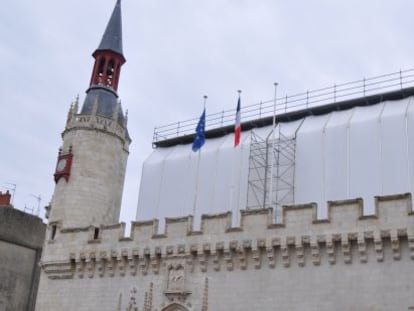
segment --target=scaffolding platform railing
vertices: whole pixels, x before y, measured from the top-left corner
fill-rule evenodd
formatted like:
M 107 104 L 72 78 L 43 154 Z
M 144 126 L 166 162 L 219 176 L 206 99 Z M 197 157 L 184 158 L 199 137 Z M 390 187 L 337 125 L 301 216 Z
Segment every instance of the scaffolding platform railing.
M 362 79 L 340 84 L 336 84 L 323 88 L 308 91 L 292 95 L 287 95 L 277 99 L 276 115 L 286 113 L 348 100 L 365 97 L 382 93 L 400 90 L 405 88 L 414 87 L 414 69 L 408 69 L 382 75 Z M 176 122 L 154 128 L 153 143 L 155 145 L 159 142 L 184 136 L 194 134 L 195 128 L 199 120 L 198 116 L 197 118 Z M 268 117 L 273 115 L 274 107 L 274 99 L 272 99 L 254 104 L 243 106 L 241 110 L 241 119 L 245 122 L 251 121 Z M 206 131 L 232 125 L 235 121 L 235 109 L 232 109 L 206 115 Z

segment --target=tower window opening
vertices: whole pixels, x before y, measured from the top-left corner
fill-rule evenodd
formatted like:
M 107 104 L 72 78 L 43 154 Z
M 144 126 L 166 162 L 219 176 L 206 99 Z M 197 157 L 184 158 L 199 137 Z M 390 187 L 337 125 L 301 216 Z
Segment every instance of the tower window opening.
M 95 228 L 94 231 L 94 240 L 97 240 L 99 237 L 99 228 Z
M 108 64 L 106 71 L 107 78 L 107 82 L 110 86 L 112 84 L 112 80 L 114 72 L 114 61 L 115 60 L 111 59 Z
M 104 58 L 103 58 L 99 61 L 98 72 L 98 83 L 102 83 L 102 78 L 104 73 L 105 67 L 105 62 L 106 62 Z
M 112 58 L 109 62 L 108 66 L 107 73 L 108 76 L 112 76 L 112 75 L 114 72 L 115 67 L 114 65 L 114 61 Z
M 53 225 L 51 229 L 51 237 L 50 235 L 51 240 L 54 240 L 56 235 L 57 227 L 56 225 Z

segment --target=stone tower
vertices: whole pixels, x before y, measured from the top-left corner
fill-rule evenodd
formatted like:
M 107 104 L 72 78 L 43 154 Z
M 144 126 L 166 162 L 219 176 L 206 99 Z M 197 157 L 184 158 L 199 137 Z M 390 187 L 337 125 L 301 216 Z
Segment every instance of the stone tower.
M 62 134 L 63 145 L 59 152 L 55 175 L 56 186 L 51 204 L 49 220 L 51 224 L 59 224 L 64 227 L 82 227 L 113 224 L 118 222 L 120 210 L 129 145 L 131 141 L 127 129 L 127 116 L 123 113 L 117 92 L 121 68 L 125 61 L 122 48 L 122 34 L 121 1 L 117 0 L 115 7 L 99 46 L 93 54 L 95 62 L 89 87 L 82 107 L 79 112 L 78 100 L 72 104 L 69 111 L 65 128 Z

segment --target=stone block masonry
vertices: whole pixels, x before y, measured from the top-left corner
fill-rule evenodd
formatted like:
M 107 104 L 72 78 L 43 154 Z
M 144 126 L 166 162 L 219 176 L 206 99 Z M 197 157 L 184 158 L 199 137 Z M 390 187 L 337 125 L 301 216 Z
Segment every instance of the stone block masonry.
M 15 209 L 10 207 L 0 208 L 0 310 L 26 311 L 34 310 L 40 274 L 40 269 L 39 264 L 43 243 L 45 236 L 46 226 L 40 218 L 34 216 Z
M 141 310 L 331 310 L 407 310 L 414 305 L 414 278 L 411 273 L 414 262 L 414 219 L 410 194 L 375 197 L 375 215 L 364 215 L 362 199 L 328 202 L 328 219 L 316 220 L 316 204 L 288 206 L 283 209 L 283 222 L 275 225 L 272 209 L 242 211 L 240 228 L 231 227 L 231 213 L 202 216 L 200 231 L 193 231 L 192 216 L 167 219 L 164 234 L 157 233 L 158 220 L 132 223 L 130 236 L 124 237 L 124 224 L 96 227 L 70 228 L 59 227 L 53 240 L 49 236 L 41 263 L 43 271 L 41 280 L 37 310 L 84 310 L 125 310 L 130 305 L 135 305 Z

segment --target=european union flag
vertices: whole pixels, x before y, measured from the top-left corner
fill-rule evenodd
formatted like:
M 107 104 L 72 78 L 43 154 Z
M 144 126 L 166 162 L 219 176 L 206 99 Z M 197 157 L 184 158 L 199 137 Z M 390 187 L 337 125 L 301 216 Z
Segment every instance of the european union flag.
M 204 145 L 205 141 L 205 107 L 201 116 L 198 123 L 196 128 L 195 137 L 193 142 L 192 149 L 195 153 L 196 152 Z

